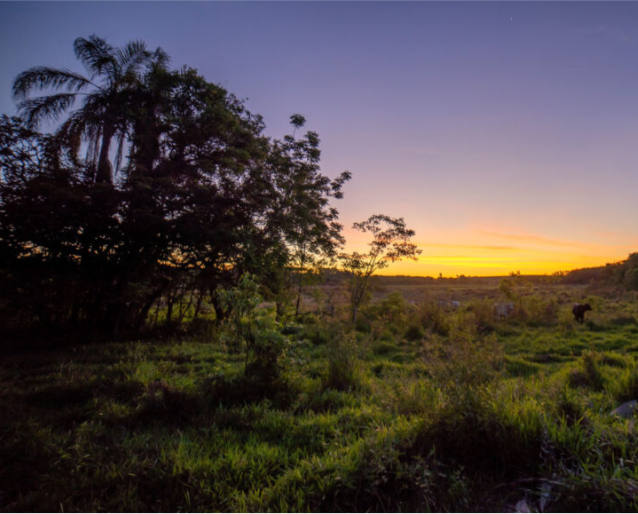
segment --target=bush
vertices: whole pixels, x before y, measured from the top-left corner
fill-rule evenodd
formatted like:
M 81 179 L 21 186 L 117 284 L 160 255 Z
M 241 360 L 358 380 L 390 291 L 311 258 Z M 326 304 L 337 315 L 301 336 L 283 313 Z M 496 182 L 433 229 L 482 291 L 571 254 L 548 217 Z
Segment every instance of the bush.
M 582 355 L 580 361 L 580 369 L 571 370 L 568 376 L 569 385 L 576 387 L 588 387 L 598 391 L 603 390 L 605 385 L 605 379 L 599 368 L 600 355 L 594 352 L 586 351 Z
M 450 324 L 445 312 L 435 301 L 423 302 L 419 307 L 419 314 L 421 325 L 425 329 L 442 336 L 448 335 L 450 330 Z
M 312 324 L 304 325 L 301 334 L 302 338 L 310 341 L 314 345 L 324 345 L 328 343 L 332 340 L 333 335 L 331 330 L 326 326 L 322 324 L 314 323 Z
M 328 365 L 327 374 L 324 381 L 324 388 L 329 389 L 334 389 L 338 391 L 349 391 L 357 389 L 361 384 L 361 372 L 357 354 L 357 350 L 354 335 L 349 334 L 342 337 L 335 337 L 328 347 Z
M 558 322 L 559 311 L 559 307 L 555 298 L 550 298 L 549 300 L 545 300 L 535 295 L 522 299 L 518 311 L 524 315 L 520 316 L 531 326 L 552 326 Z
M 430 373 L 435 383 L 450 394 L 455 396 L 470 394 L 496 379 L 504 367 L 504 359 L 502 347 L 492 335 L 480 340 L 475 340 L 470 336 L 459 333 L 454 339 L 429 343 L 425 347 L 425 358 Z
M 288 364 L 287 359 L 291 344 L 289 339 L 284 335 L 275 319 L 274 314 L 265 310 L 259 310 L 258 306 L 262 301 L 259 291 L 259 286 L 252 274 L 246 273 L 241 278 L 238 286 L 227 290 L 218 290 L 218 297 L 227 317 L 222 334 L 222 338 L 231 352 L 243 353 L 245 357 L 245 365 L 244 372 L 246 376 L 250 376 L 259 384 L 267 388 L 278 380 Z
M 405 333 L 405 337 L 408 341 L 415 342 L 420 340 L 424 338 L 426 334 L 424 328 L 419 324 L 412 324 L 406 329 Z
M 493 308 L 493 303 L 489 301 L 472 301 L 468 307 L 469 312 L 468 317 L 464 320 L 466 325 L 473 331 L 481 335 L 486 335 L 495 331 L 495 326 Z

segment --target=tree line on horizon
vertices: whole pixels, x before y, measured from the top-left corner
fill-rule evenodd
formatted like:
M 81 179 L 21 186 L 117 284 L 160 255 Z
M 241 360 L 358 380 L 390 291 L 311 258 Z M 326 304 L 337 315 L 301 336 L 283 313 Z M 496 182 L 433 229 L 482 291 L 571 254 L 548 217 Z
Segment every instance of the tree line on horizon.
M 192 68 L 170 69 L 170 59 L 161 48 L 150 51 L 143 42 L 133 41 L 118 49 L 95 35 L 74 40 L 75 55 L 89 74 L 41 66 L 24 71 L 14 80 L 13 89 L 20 116 L 0 118 L 0 306 L 0 325 L 8 331 L 35 324 L 44 328 L 78 327 L 108 335 L 140 333 L 153 306 L 164 302 L 167 322 L 180 318 L 188 308 L 198 318 L 204 301 L 210 303 L 218 319 L 224 315 L 216 291 L 236 286 L 247 272 L 258 279 L 262 293 L 281 310 L 296 288 L 298 310 L 303 277 L 319 266 L 338 261 L 351 278 L 352 292 L 366 286 L 371 275 L 391 261 L 414 257 L 420 252 L 409 240 L 414 234 L 400 218 L 376 215 L 355 227 L 374 236 L 368 254 L 344 254 L 339 214 L 332 202 L 343 197 L 342 187 L 352 176 L 347 170 L 333 180 L 321 173 L 319 136 L 310 130 L 300 137 L 293 135 L 306 124 L 302 115 L 290 116 L 293 134 L 277 139 L 264 136 L 265 122 L 225 89 L 208 81 Z M 37 131 L 46 121 L 59 123 L 53 134 Z M 354 317 L 360 292 L 352 293 Z M 32 97 L 38 90 L 49 94 Z

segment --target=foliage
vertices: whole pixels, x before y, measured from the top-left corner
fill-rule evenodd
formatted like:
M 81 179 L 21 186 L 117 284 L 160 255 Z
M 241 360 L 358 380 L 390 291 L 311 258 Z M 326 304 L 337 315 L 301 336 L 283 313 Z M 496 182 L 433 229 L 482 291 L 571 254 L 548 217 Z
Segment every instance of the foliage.
M 502 321 L 489 336 L 478 332 L 474 306 L 491 302 L 469 285 L 460 310 L 441 309 L 441 317 L 450 330 L 447 335 L 430 332 L 416 342 L 403 341 L 403 330 L 386 330 L 383 341 L 372 333 L 353 335 L 351 325 L 313 318 L 288 326 L 285 332 L 304 339 L 322 329 L 322 342 L 301 344 L 283 383 L 269 390 L 245 373 L 245 355 L 229 352 L 218 340 L 109 343 L 51 348 L 47 353 L 22 348 L 17 353 L 2 353 L 0 417 L 1 509 L 8 511 L 182 511 L 496 511 L 630 511 L 636 509 L 636 467 L 635 422 L 610 415 L 619 404 L 637 398 L 635 323 L 610 323 L 636 310 L 636 298 L 630 293 L 598 301 L 595 313 L 601 330 L 594 332 L 574 322 L 570 331 L 560 325 L 528 324 L 520 320 Z M 228 328 L 239 321 L 239 332 L 263 317 L 274 323 L 274 309 L 258 302 L 255 277 L 247 276 L 227 290 L 240 321 L 230 311 L 222 324 Z M 582 297 L 582 288 L 556 285 L 535 292 L 544 303 L 557 298 L 560 314 L 569 313 L 572 302 Z M 395 294 L 388 301 L 398 323 L 417 323 L 422 307 L 403 304 Z M 570 381 L 575 370 L 582 380 Z M 496 282 L 490 292 L 498 295 Z
M 358 309 L 364 297 L 372 275 L 377 271 L 386 267 L 391 263 L 406 258 L 416 260 L 421 251 L 409 239 L 415 235 L 413 230 L 407 229 L 405 222 L 402 218 L 394 218 L 384 215 L 372 215 L 368 220 L 354 224 L 353 228 L 364 232 L 370 232 L 373 236 L 373 240 L 369 243 L 370 249 L 366 255 L 358 252 L 346 253 L 341 253 L 339 257 L 342 269 L 350 274 L 350 300 L 353 324 L 356 322 Z
M 354 334 L 341 334 L 333 339 L 328 346 L 328 354 L 327 359 L 328 365 L 327 374 L 324 381 L 324 387 L 341 391 L 351 391 L 358 388 L 361 384 L 361 375 L 356 343 Z
M 525 277 L 521 275 L 520 271 L 510 273 L 509 277 L 502 278 L 499 284 L 498 289 L 505 297 L 508 301 L 515 301 L 520 299 L 524 295 L 533 293 L 533 284 Z
M 317 133 L 310 131 L 301 139 L 296 139 L 292 136 L 285 136 L 283 140 L 274 143 L 268 161 L 269 165 L 278 170 L 277 174 L 273 174 L 274 183 L 270 185 L 282 194 L 273 211 L 272 224 L 285 230 L 288 235 L 286 243 L 289 256 L 289 264 L 294 271 L 290 278 L 296 283 L 295 319 L 299 316 L 302 287 L 305 283 L 312 283 L 314 278 L 318 276 L 320 269 L 333 260 L 337 250 L 345 243 L 341 233 L 342 226 L 337 222 L 338 212 L 328 204 L 330 198 L 340 199 L 343 195 L 342 190 L 343 184 L 351 178 L 351 174 L 346 171 L 332 181 L 320 173 L 320 163 L 319 137 Z M 306 124 L 303 116 L 296 114 L 291 116 L 291 124 L 295 127 L 295 131 Z
M 290 340 L 280 332 L 280 328 L 272 315 L 265 311 L 256 309 L 263 300 L 259 294 L 259 287 L 253 275 L 245 273 L 240 279 L 237 287 L 225 290 L 218 290 L 221 307 L 225 315 L 225 325 L 222 338 L 231 352 L 244 354 L 244 374 L 255 378 L 265 385 L 270 385 L 280 377 L 286 366 L 286 359 L 290 349 Z
M 74 43 L 75 54 L 89 72 L 89 77 L 67 70 L 60 70 L 42 66 L 30 69 L 18 75 L 13 84 L 14 97 L 19 101 L 19 112 L 23 115 L 28 126 L 35 127 L 47 120 L 56 120 L 73 105 L 78 98 L 83 98 L 83 105 L 79 110 L 72 112 L 56 133 L 59 140 L 70 146 L 76 154 L 83 138 L 86 142 L 88 150 L 86 162 L 91 170 L 96 167 L 95 182 L 113 184 L 112 167 L 109 161 L 109 152 L 112 139 L 117 136 L 116 172 L 121 160 L 124 142 L 131 126 L 127 113 L 131 108 L 132 91 L 137 88 L 145 69 L 155 66 L 164 67 L 169 59 L 160 47 L 154 52 L 149 52 L 142 41 L 131 41 L 120 49 L 114 48 L 103 39 L 93 35 L 86 38 L 77 38 Z M 58 90 L 66 86 L 67 92 L 34 98 L 28 97 L 32 90 Z
M 265 297 L 283 303 L 290 270 L 296 268 L 298 280 L 335 253 L 342 241 L 337 211 L 329 202 L 342 197 L 342 186 L 351 176 L 345 172 L 332 181 L 320 172 L 319 137 L 312 131 L 297 139 L 288 135 L 280 141 L 265 138 L 263 118 L 248 112 L 242 102 L 221 87 L 207 81 L 193 69 L 169 70 L 167 57 L 160 49 L 150 53 L 140 41 L 116 49 L 97 36 L 75 40 L 76 57 L 87 67 L 92 79 L 70 71 L 41 67 L 28 70 L 17 77 L 13 88 L 27 121 L 3 117 L 0 126 L 3 149 L 0 162 L 0 233 L 2 278 L 7 285 L 0 296 L 5 328 L 17 331 L 32 327 L 59 331 L 91 331 L 108 337 L 137 334 L 149 327 L 152 312 L 154 321 L 176 329 L 187 319 L 197 320 L 206 308 L 211 310 L 210 322 L 220 323 L 223 317 L 214 290 L 234 286 L 235 277 L 249 271 L 259 277 Z M 52 136 L 39 135 L 30 127 L 43 119 L 55 119 L 68 110 L 76 97 L 86 99 L 81 108 L 71 113 Z M 123 160 L 121 179 L 113 181 L 109 153 L 112 138 L 117 140 L 116 163 Z M 68 91 L 33 100 L 26 98 L 32 91 L 54 89 Z M 301 115 L 292 116 L 295 130 L 304 124 Z M 80 146 L 88 150 L 84 159 L 78 154 Z

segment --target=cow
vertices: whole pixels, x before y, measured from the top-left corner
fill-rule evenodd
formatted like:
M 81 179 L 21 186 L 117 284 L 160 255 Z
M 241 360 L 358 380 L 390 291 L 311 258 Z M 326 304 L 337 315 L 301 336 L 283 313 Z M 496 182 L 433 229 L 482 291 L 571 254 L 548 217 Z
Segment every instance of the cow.
M 508 320 L 509 315 L 514 311 L 514 305 L 511 301 L 507 303 L 495 303 L 493 306 L 493 311 L 495 318 Z
M 576 303 L 573 307 L 572 312 L 577 322 L 582 324 L 584 321 L 584 316 L 586 311 L 591 311 L 592 309 L 591 305 L 587 303 L 588 304 L 582 304 Z

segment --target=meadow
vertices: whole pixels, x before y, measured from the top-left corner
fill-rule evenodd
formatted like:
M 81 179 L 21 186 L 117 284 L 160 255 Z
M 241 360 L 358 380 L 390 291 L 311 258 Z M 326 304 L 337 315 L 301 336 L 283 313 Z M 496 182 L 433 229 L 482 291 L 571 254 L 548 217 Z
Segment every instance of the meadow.
M 636 511 L 638 507 L 638 437 L 634 419 L 611 414 L 622 403 L 638 398 L 638 295 L 617 289 L 547 284 L 503 289 L 498 282 L 379 286 L 353 326 L 338 301 L 333 317 L 314 312 L 329 292 L 308 291 L 300 320 L 291 317 L 273 325 L 288 343 L 273 376 L 248 365 L 248 357 L 232 348 L 217 328 L 137 341 L 64 343 L 50 349 L 5 348 L 0 369 L 0 507 L 5 511 L 516 511 Z M 516 307 L 508 319 L 495 319 L 491 306 L 508 292 Z M 572 302 L 586 302 L 594 307 L 581 325 L 571 315 Z M 261 305 L 262 316 L 270 316 L 269 305 Z

